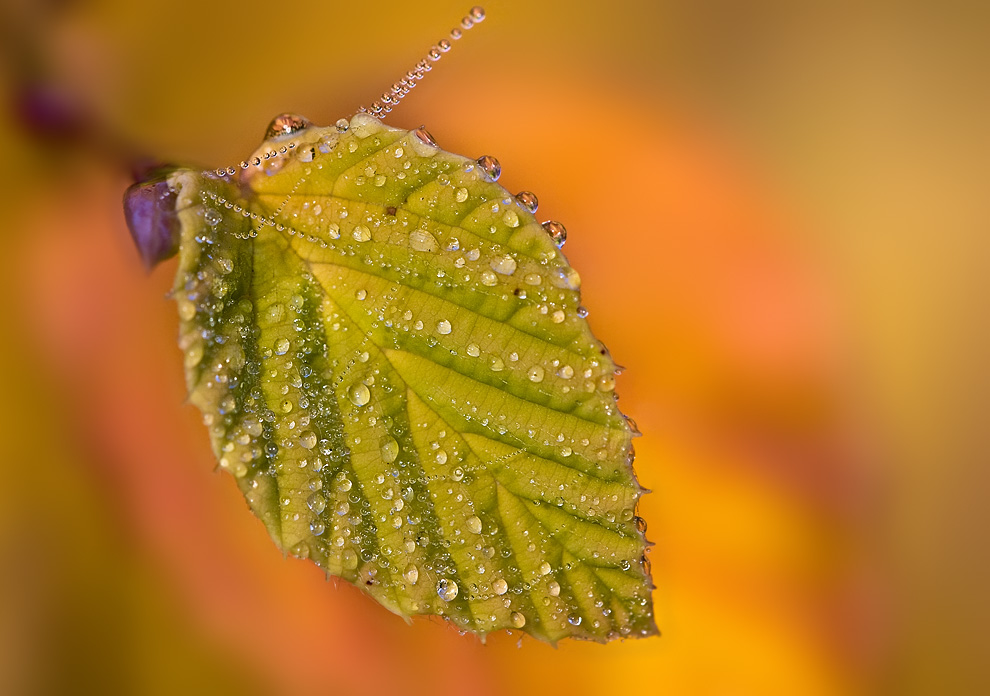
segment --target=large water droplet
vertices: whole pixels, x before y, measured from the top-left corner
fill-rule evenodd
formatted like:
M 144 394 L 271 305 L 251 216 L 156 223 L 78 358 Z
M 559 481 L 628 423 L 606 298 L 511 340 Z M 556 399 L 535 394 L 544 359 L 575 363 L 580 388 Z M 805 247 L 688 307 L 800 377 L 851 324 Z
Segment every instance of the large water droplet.
M 540 366 L 534 366 L 529 369 L 528 373 L 528 377 L 532 382 L 537 383 L 541 382 L 543 379 L 545 374 L 544 369 Z
M 497 159 L 489 155 L 484 155 L 477 160 L 479 166 L 491 180 L 496 181 L 500 177 L 501 171 L 501 166 Z
M 383 463 L 392 463 L 398 458 L 399 447 L 397 441 L 391 437 L 387 437 L 381 446 L 381 452 Z
M 342 554 L 342 564 L 344 568 L 351 570 L 356 569 L 358 562 L 357 554 L 351 549 L 345 549 Z
M 277 355 L 283 355 L 287 353 L 290 348 L 290 341 L 284 337 L 276 340 L 274 347 L 274 353 Z
M 353 385 L 348 391 L 349 400 L 356 406 L 365 406 L 370 400 L 371 395 L 368 387 L 361 383 Z
M 352 235 L 355 240 L 359 242 L 366 242 L 370 240 L 372 236 L 369 228 L 363 225 L 358 225 L 353 229 Z
M 314 513 L 319 514 L 325 510 L 326 504 L 326 498 L 321 494 L 317 492 L 310 495 L 307 500 L 307 505 Z
M 302 447 L 306 449 L 313 449 L 316 445 L 318 440 L 316 434 L 312 431 L 306 430 L 308 431 L 303 432 L 299 439 L 299 442 Z
M 529 191 L 522 191 L 517 193 L 515 197 L 518 202 L 522 205 L 522 207 L 531 213 L 535 213 L 537 210 L 539 205 L 537 196 L 533 193 Z
M 291 113 L 283 113 L 273 119 L 268 126 L 265 135 L 265 140 L 293 134 L 310 126 L 309 120 L 302 116 Z
M 413 134 L 420 142 L 433 147 L 438 147 L 436 140 L 434 138 L 424 126 L 421 126 L 414 130 Z
M 508 590 L 508 586 L 507 582 L 503 579 L 499 578 L 492 582 L 492 588 L 495 594 L 500 596 L 505 594 Z
M 572 290 L 577 290 L 581 284 L 581 278 L 577 271 L 569 267 L 562 267 L 557 270 L 556 276 L 553 280 L 555 286 Z
M 409 563 L 403 572 L 403 578 L 411 584 L 416 584 L 418 580 L 419 574 L 418 568 L 415 564 Z M 455 594 L 456 596 L 456 589 Z
M 542 226 L 547 233 L 558 248 L 562 247 L 566 242 L 567 234 L 566 228 L 558 221 L 550 220 L 542 223 Z
M 444 578 L 437 583 L 437 595 L 443 600 L 447 602 L 451 601 L 457 597 L 458 593 L 458 587 L 455 581 Z
M 511 616 L 511 620 L 514 627 L 519 628 L 523 628 L 526 623 L 526 618 L 522 613 L 518 612 L 513 612 Z
M 437 327 L 437 332 L 442 335 L 446 335 L 451 333 L 452 329 L 450 322 L 445 319 L 438 322 Z
M 417 251 L 424 252 L 435 252 L 438 248 L 438 244 L 436 238 L 429 231 L 418 229 L 411 232 L 409 236 L 409 243 L 411 248 Z
M 476 516 L 471 516 L 465 520 L 465 526 L 468 531 L 477 534 L 481 534 L 483 527 L 482 522 L 480 518 Z
M 490 262 L 491 269 L 496 272 L 505 275 L 512 275 L 516 269 L 517 264 L 514 258 L 509 255 L 495 257 Z

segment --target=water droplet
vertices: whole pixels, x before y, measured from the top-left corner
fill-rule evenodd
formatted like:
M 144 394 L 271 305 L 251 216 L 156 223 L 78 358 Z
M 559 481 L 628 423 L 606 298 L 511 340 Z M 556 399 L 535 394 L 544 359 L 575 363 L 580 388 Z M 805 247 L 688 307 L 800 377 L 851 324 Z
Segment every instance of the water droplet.
M 274 353 L 277 355 L 284 355 L 289 351 L 290 347 L 290 341 L 284 337 L 276 340 L 274 347 Z
M 559 222 L 551 220 L 542 223 L 542 226 L 547 233 L 554 242 L 558 248 L 562 247 L 566 241 L 567 235 L 566 228 Z
M 548 585 L 548 592 L 551 596 L 555 597 L 559 596 L 560 592 L 560 587 L 559 583 L 555 581 L 551 581 Z
M 418 229 L 411 232 L 409 236 L 409 244 L 412 249 L 422 252 L 435 252 L 439 247 L 436 239 L 429 231 Z
M 526 618 L 522 613 L 518 612 L 513 612 L 511 616 L 511 621 L 513 626 L 517 628 L 523 628 L 526 623 Z
M 219 212 L 212 209 L 206 209 L 204 213 L 204 218 L 208 225 L 214 227 L 219 224 L 222 220 L 222 216 Z
M 459 187 L 455 192 L 455 200 L 460 203 L 464 202 L 467 200 L 469 192 L 468 192 L 467 188 Z
M 544 377 L 544 369 L 540 366 L 534 366 L 529 369 L 528 373 L 528 377 L 532 382 L 537 383 L 541 382 Z
M 552 569 L 548 562 L 543 562 L 539 567 L 539 573 L 544 576 L 549 574 Z
M 557 372 L 558 376 L 564 379 L 570 379 L 574 374 L 573 368 L 569 365 L 563 365 Z
M 479 6 L 475 6 L 470 10 L 469 15 L 475 22 L 480 22 L 484 20 L 485 16 L 485 12 L 483 8 Z
M 522 207 L 531 213 L 535 213 L 538 208 L 538 200 L 535 194 L 529 191 L 522 191 L 517 193 L 515 197 Z
M 508 590 L 508 586 L 507 582 L 503 579 L 499 578 L 492 582 L 492 588 L 495 594 L 500 596 L 505 594 Z
M 451 333 L 452 329 L 450 322 L 446 320 L 441 320 L 437 325 L 437 332 L 442 335 L 446 335 Z
M 501 358 L 497 357 L 492 357 L 491 361 L 490 368 L 493 372 L 498 372 L 503 370 L 505 366 L 504 362 Z
M 357 300 L 362 301 L 366 299 L 367 295 L 367 291 L 363 289 L 360 289 L 355 292 L 355 296 Z
M 314 536 L 318 536 L 322 535 L 325 531 L 325 526 L 323 522 L 318 519 L 313 519 L 310 524 L 310 531 Z
M 414 564 L 410 563 L 405 569 L 402 574 L 404 579 L 411 584 L 416 584 L 418 580 L 419 574 L 418 567 Z
M 465 520 L 465 526 L 468 531 L 477 534 L 481 534 L 483 527 L 482 522 L 480 518 L 476 516 L 471 516 Z
M 500 177 L 501 171 L 501 166 L 497 159 L 489 155 L 485 155 L 476 160 L 479 166 L 492 181 L 496 181 Z
M 515 210 L 510 209 L 505 212 L 503 216 L 503 220 L 507 226 L 514 228 L 519 226 L 520 223 L 518 215 Z
M 387 437 L 381 446 L 381 452 L 383 463 L 392 463 L 398 458 L 399 447 L 397 441 L 391 437 Z
M 306 449 L 313 449 L 316 445 L 318 440 L 316 434 L 312 431 L 306 430 L 308 431 L 303 432 L 299 439 L 300 446 Z
M 310 122 L 304 117 L 296 114 L 288 113 L 283 113 L 272 120 L 268 126 L 265 135 L 265 140 L 292 134 L 302 130 L 310 126 Z
M 307 500 L 307 505 L 314 513 L 319 514 L 325 510 L 326 504 L 326 498 L 321 494 L 317 492 L 310 495 Z
M 490 271 L 486 270 L 480 274 L 481 283 L 486 286 L 493 286 L 497 284 L 497 278 L 495 274 Z
M 357 383 L 350 388 L 348 392 L 349 400 L 356 406 L 365 406 L 370 400 L 371 395 L 368 387 L 361 383 Z
M 517 264 L 514 258 L 509 255 L 495 257 L 490 262 L 491 269 L 496 272 L 505 275 L 512 275 L 516 269 Z
M 554 282 L 555 286 L 577 291 L 581 284 L 581 280 L 577 271 L 569 267 L 562 267 L 557 270 L 557 276 Z
M 466 353 L 471 357 L 480 357 L 480 349 L 477 344 L 471 343 L 466 348 Z
M 425 127 L 421 126 L 413 131 L 414 136 L 422 143 L 435 148 L 438 147 L 437 143 L 433 136 L 427 131 Z
M 358 225 L 353 229 L 352 235 L 355 240 L 359 242 L 368 242 L 371 238 L 371 232 L 369 228 L 363 225 Z
M 345 549 L 342 554 L 342 564 L 344 568 L 351 570 L 356 569 L 358 562 L 357 554 L 351 549 Z
M 344 118 L 336 120 L 335 124 L 336 130 L 340 133 L 344 133 L 348 131 L 349 127 L 349 121 Z
M 563 322 L 565 318 L 565 313 L 561 310 L 555 310 L 551 315 L 551 321 L 558 324 Z
M 542 278 L 539 274 L 535 273 L 529 273 L 524 276 L 524 282 L 529 285 L 534 286 L 539 286 L 542 282 Z
M 442 465 L 446 463 L 448 459 L 447 453 L 443 449 L 439 449 L 436 453 L 435 457 L 438 464 Z
M 437 593 L 440 598 L 446 602 L 451 601 L 457 597 L 458 593 L 458 587 L 455 581 L 444 578 L 437 583 Z
M 582 616 L 575 614 L 570 614 L 567 618 L 568 623 L 573 626 L 579 626 L 582 622 Z

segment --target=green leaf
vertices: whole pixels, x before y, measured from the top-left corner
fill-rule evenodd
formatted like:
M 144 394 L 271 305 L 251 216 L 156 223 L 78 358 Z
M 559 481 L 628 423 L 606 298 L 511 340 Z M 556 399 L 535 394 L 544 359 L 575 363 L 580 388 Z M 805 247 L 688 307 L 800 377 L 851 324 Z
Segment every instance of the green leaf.
M 569 636 L 598 640 L 654 634 L 649 573 L 643 558 L 646 543 L 634 510 L 642 491 L 632 474 L 632 428 L 617 408 L 613 391 L 615 364 L 590 331 L 579 305 L 579 278 L 530 211 L 493 180 L 477 162 L 439 150 L 425 132 L 389 128 L 365 114 L 326 129 L 280 116 L 262 146 L 242 167 L 212 174 L 180 169 L 169 176 L 181 230 L 180 261 L 175 283 L 190 398 L 203 412 L 221 468 L 230 472 L 280 548 L 356 585 L 401 616 L 436 613 L 477 634 L 513 627 L 550 642 Z

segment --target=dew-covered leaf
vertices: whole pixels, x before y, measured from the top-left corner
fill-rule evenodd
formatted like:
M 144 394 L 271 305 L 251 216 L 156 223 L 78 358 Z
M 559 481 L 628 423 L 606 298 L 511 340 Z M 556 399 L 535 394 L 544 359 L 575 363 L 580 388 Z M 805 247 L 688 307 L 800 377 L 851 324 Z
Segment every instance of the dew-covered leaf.
M 175 284 L 190 399 L 202 410 L 221 468 L 230 472 L 279 547 L 355 584 L 398 615 L 435 614 L 477 634 L 517 628 L 550 642 L 569 636 L 598 640 L 655 634 L 642 523 L 635 513 L 641 490 L 632 472 L 634 430 L 616 407 L 613 360 L 591 333 L 579 304 L 579 278 L 556 246 L 563 229 L 541 226 L 532 213 L 535 196 L 514 197 L 492 179 L 493 162 L 471 160 L 439 150 L 425 132 L 394 129 L 363 114 L 323 129 L 287 116 L 275 121 L 260 149 L 237 169 L 210 171 L 176 170 L 167 179 L 179 221 L 180 259 Z

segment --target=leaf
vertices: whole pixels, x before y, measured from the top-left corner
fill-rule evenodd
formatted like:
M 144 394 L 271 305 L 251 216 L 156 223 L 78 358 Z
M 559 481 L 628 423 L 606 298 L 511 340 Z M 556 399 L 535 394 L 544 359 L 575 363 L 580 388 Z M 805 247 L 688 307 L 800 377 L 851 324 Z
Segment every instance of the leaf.
M 632 474 L 632 428 L 617 408 L 613 391 L 615 364 L 590 331 L 579 304 L 579 278 L 530 211 L 489 176 L 494 161 L 477 162 L 439 150 L 424 131 L 399 131 L 362 114 L 324 129 L 287 114 L 273 122 L 268 139 L 240 168 L 208 173 L 180 169 L 168 176 L 181 238 L 175 289 L 190 398 L 202 411 L 221 467 L 232 475 L 279 547 L 353 583 L 398 615 L 437 614 L 476 634 L 514 627 L 551 643 L 568 636 L 597 640 L 655 634 L 644 540 L 635 508 L 642 491 Z

